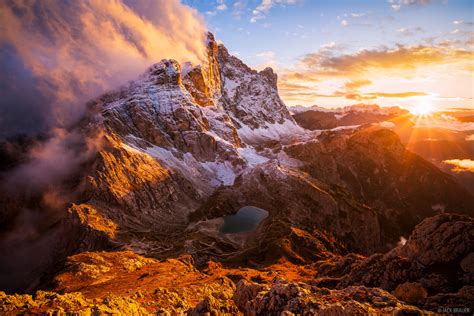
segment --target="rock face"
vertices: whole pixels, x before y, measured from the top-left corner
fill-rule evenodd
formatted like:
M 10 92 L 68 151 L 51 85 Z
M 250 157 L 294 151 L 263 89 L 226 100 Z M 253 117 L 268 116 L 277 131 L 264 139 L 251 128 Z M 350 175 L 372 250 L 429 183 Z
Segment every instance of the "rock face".
M 466 266 L 465 262 L 469 260 L 474 250 L 474 221 L 472 217 L 453 214 L 441 214 L 424 220 L 417 226 L 406 243 L 395 248 L 385 254 L 375 254 L 367 258 L 346 258 L 342 257 L 317 263 L 320 268 L 320 277 L 324 280 L 328 277 L 338 278 L 332 283 L 335 288 L 345 288 L 351 285 L 361 285 L 373 287 L 379 287 L 387 291 L 393 291 L 393 294 L 401 300 L 432 310 L 449 303 L 450 307 L 464 307 L 473 305 L 470 297 L 472 293 L 472 274 Z
M 55 213 L 62 215 L 41 224 L 44 229 L 41 242 L 29 244 L 44 253 L 45 263 L 31 270 L 17 287 L 24 291 L 40 290 L 34 296 L 0 294 L 2 312 L 23 313 L 28 311 L 42 313 L 49 311 L 150 313 L 227 314 L 245 313 L 254 315 L 317 313 L 323 315 L 365 313 L 419 312 L 419 308 L 432 310 L 446 302 L 460 304 L 472 297 L 472 218 L 460 215 L 436 215 L 441 204 L 450 211 L 472 215 L 474 198 L 451 178 L 429 163 L 407 151 L 396 135 L 385 129 L 371 126 L 323 132 L 307 130 L 297 125 L 278 95 L 276 74 L 270 68 L 257 72 L 232 55 L 210 35 L 208 39 L 208 62 L 204 65 L 179 64 L 173 60 L 164 60 L 152 66 L 136 81 L 118 91 L 107 94 L 92 102 L 89 115 L 77 128 L 81 131 L 100 130 L 100 149 L 68 185 L 80 191 Z M 254 230 L 231 234 L 219 231 L 226 218 L 247 205 L 267 210 L 268 216 Z M 18 202 L 0 196 L 2 215 L 0 226 L 14 221 Z M 407 236 L 419 224 L 405 245 L 391 250 L 401 236 Z M 28 206 L 42 202 L 39 198 L 24 204 Z M 16 240 L 7 234 L 0 241 Z M 446 272 L 454 266 L 456 275 Z
M 324 288 L 320 288 L 304 283 L 299 283 L 277 282 L 270 287 L 260 286 L 242 280 L 238 283 L 234 299 L 240 309 L 247 315 L 264 315 L 268 314 L 283 315 L 303 315 L 307 314 L 322 315 L 347 315 L 377 313 L 395 313 L 400 312 L 421 313 L 416 307 L 403 304 L 390 294 L 378 288 L 368 288 L 361 286 L 348 287 L 343 290 L 331 290 Z
M 395 253 L 413 260 L 415 259 L 425 266 L 436 265 L 452 262 L 458 262 L 462 265 L 465 272 L 472 272 L 472 268 L 468 268 L 468 262 L 472 261 L 472 253 L 474 250 L 474 218 L 453 214 L 443 214 L 427 219 L 418 225 L 404 246 L 393 251 Z
M 271 68 L 267 68 L 260 72 L 251 69 L 235 57 L 230 55 L 225 47 L 221 45 L 218 50 L 218 62 L 221 70 L 223 103 L 224 108 L 229 112 L 239 128 L 246 125 L 252 129 L 264 127 L 276 123 L 280 124 L 293 121 L 287 108 L 281 100 L 278 94 L 277 87 L 277 76 Z

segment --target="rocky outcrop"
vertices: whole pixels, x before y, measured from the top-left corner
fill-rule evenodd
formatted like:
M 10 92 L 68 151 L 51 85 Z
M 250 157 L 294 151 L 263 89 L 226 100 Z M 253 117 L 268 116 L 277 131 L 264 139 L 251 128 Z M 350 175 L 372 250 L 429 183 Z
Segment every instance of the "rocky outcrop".
M 331 290 L 324 288 L 320 288 L 304 283 L 292 283 L 281 280 L 270 286 L 261 286 L 243 280 L 238 283 L 234 299 L 239 309 L 247 315 L 266 315 L 270 314 L 281 315 L 303 315 L 307 314 L 324 315 L 347 315 L 377 313 L 413 313 L 417 314 L 421 312 L 418 308 L 401 303 L 393 296 L 387 292 L 377 288 L 367 288 L 363 286 L 348 287 L 343 290 Z
M 415 282 L 411 283 L 406 281 L 405 283 L 398 285 L 396 289 L 394 290 L 393 295 L 399 299 L 408 303 L 413 304 L 418 304 L 423 303 L 426 299 L 428 295 L 426 289 L 420 284 Z
M 411 260 L 415 260 L 426 266 L 440 265 L 448 263 L 459 263 L 460 267 L 468 273 L 473 271 L 469 266 L 473 259 L 474 243 L 474 218 L 455 214 L 443 214 L 423 220 L 415 229 L 406 243 L 401 247 L 394 249 L 390 254 L 406 257 Z
M 221 44 L 218 49 L 218 61 L 221 74 L 222 86 L 223 106 L 233 119 L 239 129 L 244 124 L 252 129 L 263 128 L 269 125 L 277 123 L 282 124 L 286 121 L 294 123 L 287 108 L 281 100 L 278 94 L 277 85 L 277 76 L 271 68 L 267 68 L 260 72 L 251 69 L 236 57 L 230 55 L 227 49 Z
M 221 77 L 217 59 L 219 46 L 214 38 L 213 34 L 209 33 L 208 34 L 206 46 L 207 46 L 207 64 L 194 66 L 189 63 L 185 64 L 185 68 L 183 72 L 183 81 L 186 88 L 193 97 L 195 102 L 201 106 L 212 106 L 217 105 L 218 101 L 222 94 L 221 87 Z
M 32 314 L 69 314 L 82 315 L 105 314 L 118 314 L 139 315 L 147 314 L 147 311 L 135 299 L 121 297 L 110 295 L 100 300 L 93 300 L 85 299 L 81 292 L 63 294 L 59 294 L 55 292 L 39 291 L 33 295 L 8 295 L 0 291 L 0 312 L 5 315 L 16 315 L 25 313 Z
M 343 257 L 336 260 L 326 260 L 334 263 L 317 262 L 318 276 L 323 281 L 328 277 L 338 278 L 332 283 L 335 288 L 342 289 L 352 285 L 362 285 L 372 287 L 379 287 L 387 291 L 393 291 L 395 296 L 404 301 L 427 309 L 434 310 L 443 306 L 444 302 L 450 301 L 451 307 L 461 307 L 472 306 L 472 302 L 469 298 L 471 291 L 472 274 L 466 266 L 464 260 L 469 261 L 474 249 L 474 220 L 470 217 L 453 214 L 442 214 L 423 220 L 415 229 L 405 245 L 401 245 L 385 254 L 375 254 L 367 258 L 357 257 Z M 349 265 L 341 265 L 341 262 L 351 261 Z

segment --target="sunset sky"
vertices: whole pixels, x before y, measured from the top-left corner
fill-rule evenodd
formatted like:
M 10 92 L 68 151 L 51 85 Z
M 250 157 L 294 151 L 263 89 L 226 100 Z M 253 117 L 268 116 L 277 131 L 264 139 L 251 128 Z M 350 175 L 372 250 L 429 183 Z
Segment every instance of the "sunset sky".
M 185 0 L 185 4 L 197 9 L 205 19 L 208 27 L 228 48 L 235 55 L 255 68 L 273 67 L 279 75 L 279 88 L 283 99 L 289 105 L 303 104 L 336 107 L 359 103 L 376 103 L 382 105 L 397 105 L 408 108 L 427 106 L 436 109 L 455 107 L 474 108 L 474 54 L 474 1 L 468 0 L 392 0 L 346 1 L 274 0 L 217 0 L 213 1 Z
M 151 65 L 165 58 L 173 58 L 181 62 L 205 63 L 205 40 L 208 29 L 235 55 L 254 68 L 261 69 L 271 65 L 278 74 L 280 94 L 287 105 L 315 105 L 337 107 L 360 103 L 374 103 L 385 106 L 397 105 L 410 109 L 473 108 L 474 78 L 474 0 L 377 0 L 367 1 L 265 0 L 89 0 L 78 1 L 0 1 L 0 86 L 2 90 L 0 101 L 0 136 L 35 132 L 69 124 L 80 118 L 88 101 L 135 79 Z

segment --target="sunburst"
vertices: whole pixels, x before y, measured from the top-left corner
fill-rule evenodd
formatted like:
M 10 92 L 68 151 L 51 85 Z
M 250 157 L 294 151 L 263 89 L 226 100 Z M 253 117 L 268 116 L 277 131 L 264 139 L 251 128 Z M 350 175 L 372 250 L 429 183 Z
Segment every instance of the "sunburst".
M 418 103 L 414 105 L 414 106 L 410 111 L 413 115 L 418 116 L 430 116 L 434 110 L 434 109 L 431 103 L 426 100 L 423 100 Z

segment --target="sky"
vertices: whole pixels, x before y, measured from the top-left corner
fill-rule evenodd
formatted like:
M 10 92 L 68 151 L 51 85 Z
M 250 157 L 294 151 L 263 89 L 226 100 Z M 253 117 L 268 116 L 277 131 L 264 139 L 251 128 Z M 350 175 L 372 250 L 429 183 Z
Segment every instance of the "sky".
M 374 103 L 384 106 L 399 106 L 407 108 L 431 108 L 436 109 L 458 107 L 473 108 L 474 78 L 474 0 L 333 0 L 329 1 L 305 0 L 131 0 L 33 1 L 9 0 L 0 2 L 0 120 L 0 139 L 19 134 L 31 134 L 69 126 L 82 117 L 88 101 L 136 78 L 151 65 L 165 58 L 202 64 L 206 62 L 205 38 L 208 29 L 234 54 L 250 66 L 260 70 L 270 66 L 277 72 L 280 95 L 287 105 L 316 105 L 328 107 L 338 107 L 360 103 Z
M 261 69 L 270 66 L 279 74 L 279 92 L 287 105 L 317 105 L 327 107 L 337 107 L 360 103 L 375 103 L 383 106 L 422 107 L 437 109 L 458 107 L 474 108 L 474 0 L 353 0 L 328 1 L 308 0 L 184 0 L 183 3 L 198 10 L 205 20 L 208 28 L 232 53 L 254 68 Z

